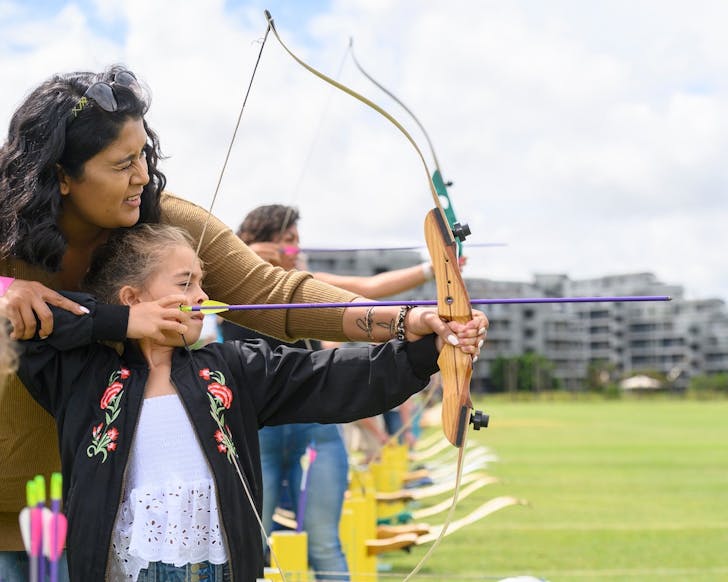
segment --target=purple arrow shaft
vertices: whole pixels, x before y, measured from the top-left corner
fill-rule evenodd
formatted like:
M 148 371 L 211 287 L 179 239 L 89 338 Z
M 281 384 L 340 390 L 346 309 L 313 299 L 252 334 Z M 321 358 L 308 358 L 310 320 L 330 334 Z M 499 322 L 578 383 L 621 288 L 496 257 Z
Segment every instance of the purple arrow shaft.
M 318 303 L 259 304 L 247 305 L 203 306 L 197 305 L 188 307 L 190 311 L 210 311 L 218 309 L 235 310 L 259 310 L 333 308 L 362 307 L 410 306 L 414 307 L 423 306 L 438 306 L 437 300 L 392 300 L 390 301 L 377 301 Z M 658 296 L 621 296 L 597 297 L 509 298 L 475 299 L 470 300 L 471 305 L 529 304 L 580 303 L 609 302 L 642 302 L 671 301 L 671 296 L 656 295 Z
M 60 499 L 52 499 L 51 504 L 51 509 L 53 516 L 57 519 L 53 519 L 51 523 L 52 525 L 50 535 L 51 555 L 52 557 L 50 561 L 50 582 L 58 582 L 59 564 L 61 549 L 56 556 L 56 549 L 58 546 L 58 522 L 57 518 L 60 513 Z

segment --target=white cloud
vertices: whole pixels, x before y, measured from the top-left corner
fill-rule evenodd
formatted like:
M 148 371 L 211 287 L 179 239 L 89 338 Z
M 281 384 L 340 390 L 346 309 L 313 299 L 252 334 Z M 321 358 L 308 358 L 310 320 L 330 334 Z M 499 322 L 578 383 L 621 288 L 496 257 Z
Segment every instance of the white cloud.
M 507 241 L 508 248 L 471 251 L 467 274 L 528 280 L 534 272 L 564 272 L 575 278 L 625 272 L 654 271 L 664 281 L 686 285 L 689 296 L 728 296 L 728 272 L 720 256 L 728 244 L 726 190 L 728 42 L 723 31 L 728 5 L 706 1 L 682 2 L 640 0 L 599 4 L 565 0 L 496 2 L 339 0 L 309 13 L 300 4 L 270 8 L 284 41 L 303 59 L 334 75 L 353 36 L 356 55 L 369 72 L 404 100 L 428 128 L 446 177 L 455 180 L 452 194 L 456 212 L 470 223 L 476 241 Z M 96 1 L 69 3 L 59 13 L 33 14 L 20 3 L 0 2 L 0 64 L 5 88 L 0 96 L 0 119 L 6 120 L 27 91 L 54 71 L 102 67 L 115 61 L 125 62 L 150 85 L 154 98 L 149 120 L 162 137 L 170 189 L 208 206 L 265 27 L 261 2 L 130 1 L 123 3 Z M 233 227 L 254 205 L 275 202 L 299 205 L 305 244 L 318 245 L 420 241 L 422 216 L 430 202 L 423 171 L 409 145 L 385 120 L 302 70 L 270 36 L 265 48 L 215 212 Z M 365 80 L 347 60 L 340 78 L 395 113 L 424 148 L 425 140 L 403 111 Z

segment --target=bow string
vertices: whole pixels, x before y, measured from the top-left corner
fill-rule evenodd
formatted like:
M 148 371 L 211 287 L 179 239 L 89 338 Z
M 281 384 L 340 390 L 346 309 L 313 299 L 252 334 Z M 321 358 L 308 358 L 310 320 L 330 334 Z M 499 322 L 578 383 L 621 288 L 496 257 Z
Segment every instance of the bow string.
M 233 148 L 252 87 L 267 39 L 271 29 L 267 26 L 264 36 L 260 43 L 260 47 L 244 97 L 236 121 L 216 183 L 212 198 L 207 211 L 207 217 L 202 227 L 198 243 L 195 252 L 195 257 L 198 258 L 209 223 L 213 215 L 213 209 L 218 197 L 225 172 L 227 168 Z M 286 577 L 281 567 L 277 556 L 268 540 L 268 536 L 263 524 L 261 516 L 258 512 L 252 495 L 250 485 L 240 465 L 240 459 L 236 451 L 229 457 L 244 491 L 247 500 L 269 550 L 272 563 L 277 567 L 282 582 L 286 582 Z M 195 366 L 195 359 L 192 351 L 183 335 L 185 346 L 190 356 L 193 367 Z M 190 268 L 185 287 L 185 292 L 191 281 L 193 268 Z

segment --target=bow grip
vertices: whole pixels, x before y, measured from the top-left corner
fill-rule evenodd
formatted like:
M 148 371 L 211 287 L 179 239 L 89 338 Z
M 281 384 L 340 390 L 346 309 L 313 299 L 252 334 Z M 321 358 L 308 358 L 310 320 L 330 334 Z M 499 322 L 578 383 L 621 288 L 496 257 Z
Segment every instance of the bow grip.
M 445 321 L 459 321 L 464 323 L 472 319 L 470 300 L 462 278 L 457 258 L 457 245 L 441 209 L 436 208 L 428 212 L 425 221 L 425 236 L 435 275 L 438 304 L 438 313 Z M 446 342 L 438 359 L 443 385 L 442 420 L 444 434 L 452 444 L 458 447 L 462 446 L 469 421 L 472 404 L 470 397 L 470 382 L 472 374 L 472 357 Z

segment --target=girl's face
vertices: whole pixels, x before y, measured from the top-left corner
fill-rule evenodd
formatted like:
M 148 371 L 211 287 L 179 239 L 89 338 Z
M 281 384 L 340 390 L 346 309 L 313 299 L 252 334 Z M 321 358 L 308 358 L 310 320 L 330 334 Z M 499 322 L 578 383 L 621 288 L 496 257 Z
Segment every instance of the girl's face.
M 78 179 L 72 178 L 61 171 L 59 176 L 62 201 L 61 229 L 70 240 L 76 235 L 100 229 L 113 229 L 133 226 L 139 220 L 142 190 L 149 181 L 146 161 L 143 151 L 147 138 L 142 119 L 130 119 L 125 122 L 117 139 L 85 163 L 82 176 Z
M 281 246 L 280 259 L 280 266 L 286 270 L 290 270 L 297 267 L 297 262 L 300 249 L 300 241 L 297 226 L 293 225 L 281 233 L 273 242 L 277 243 Z
M 209 298 L 202 288 L 203 273 L 198 259 L 194 250 L 186 246 L 179 245 L 171 247 L 165 257 L 155 270 L 153 275 L 148 279 L 138 297 L 143 301 L 154 301 L 169 295 L 180 294 L 186 294 L 186 304 L 191 305 L 200 304 Z M 185 312 L 179 311 L 180 321 L 189 328 L 184 338 L 189 345 L 197 341 L 201 334 L 204 315 L 200 312 Z M 165 333 L 167 340 L 163 345 L 174 346 L 184 346 L 184 341 L 178 333 Z

